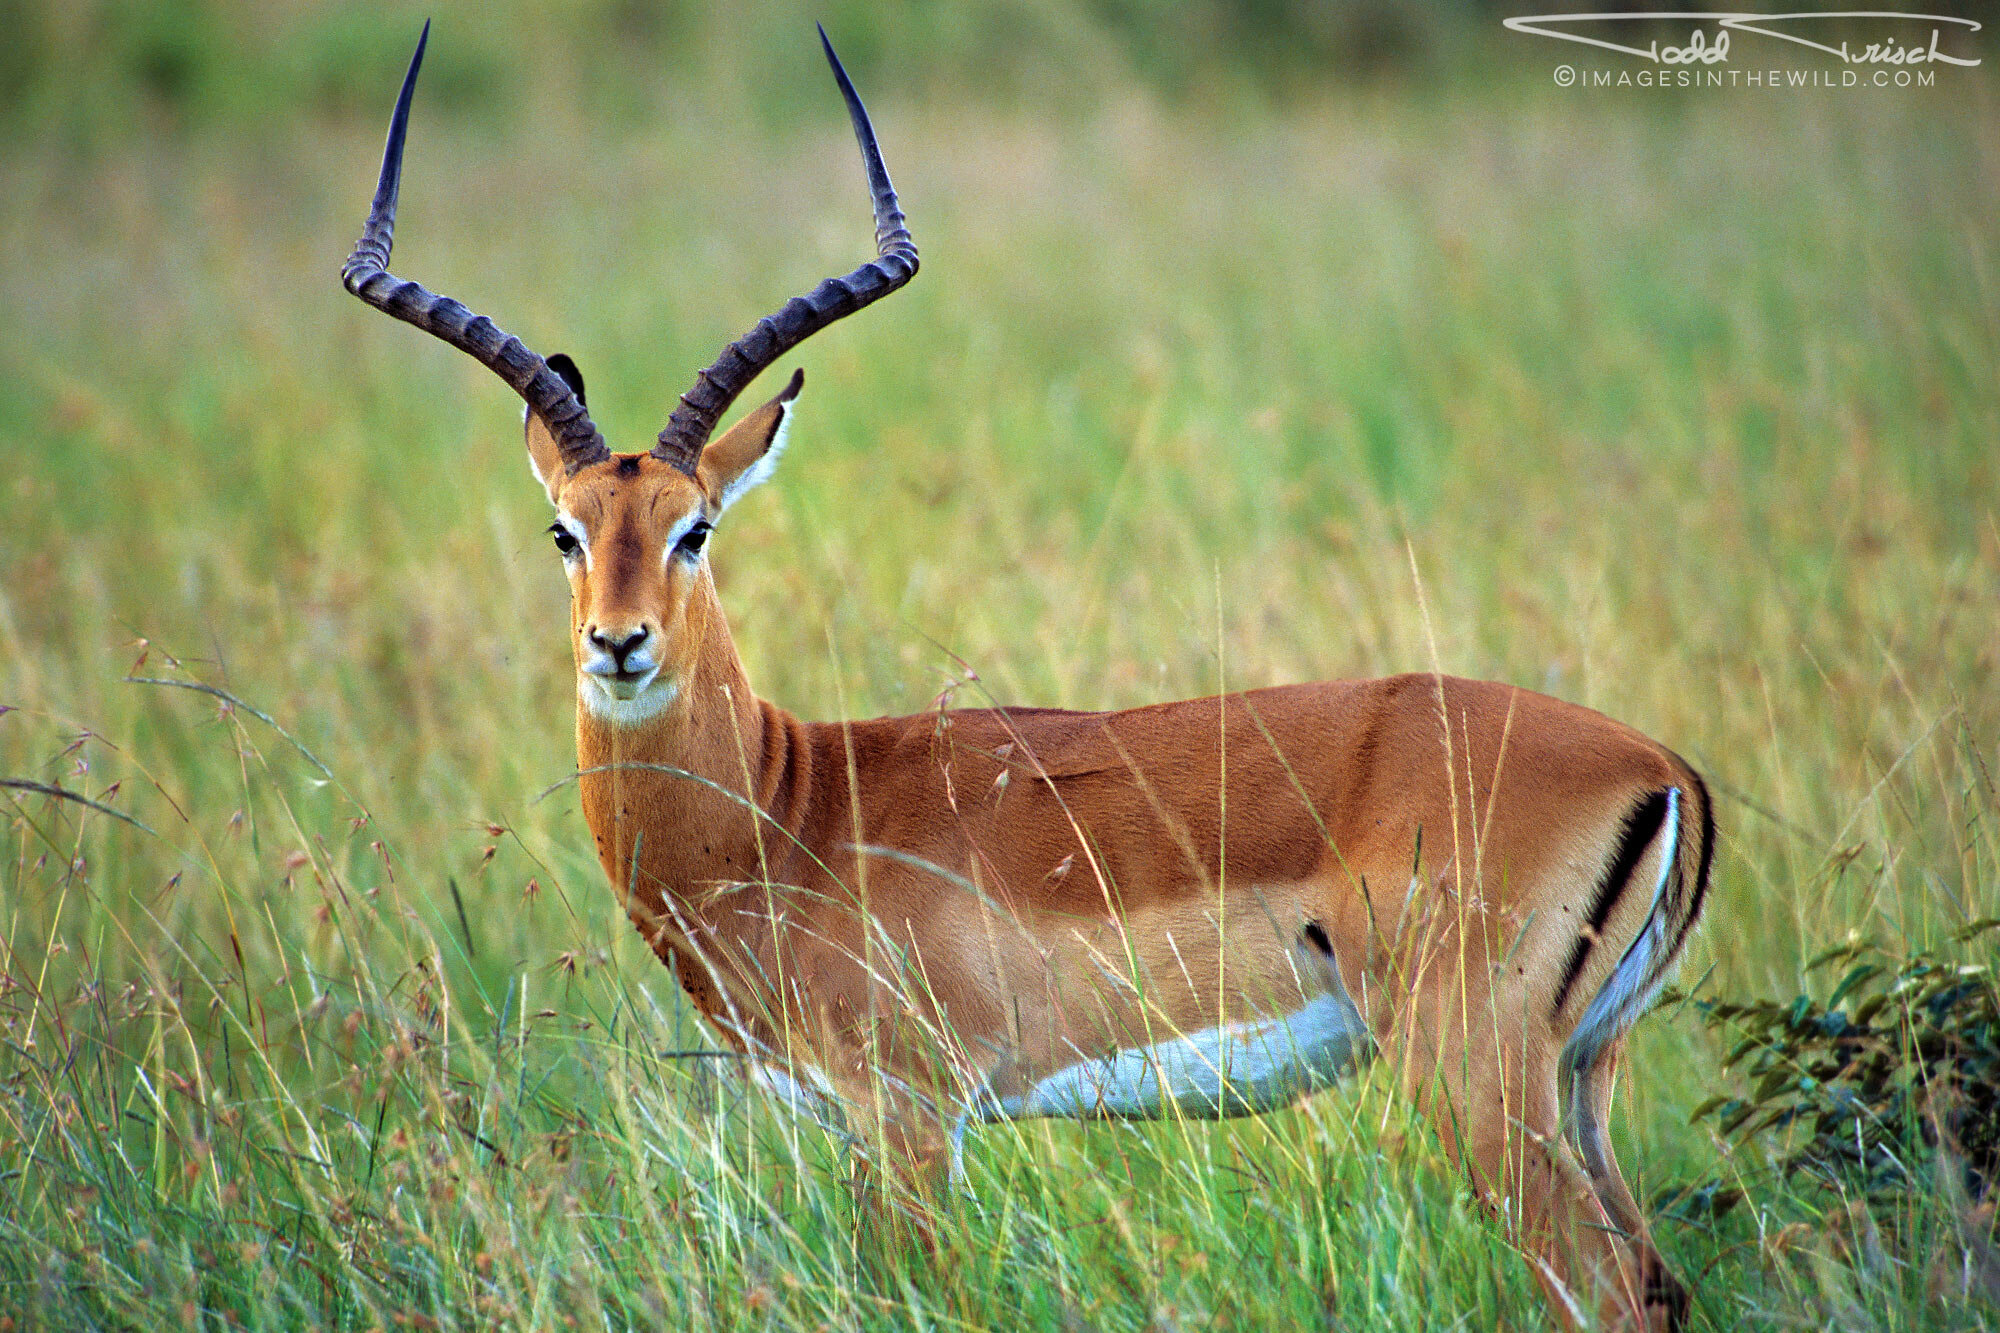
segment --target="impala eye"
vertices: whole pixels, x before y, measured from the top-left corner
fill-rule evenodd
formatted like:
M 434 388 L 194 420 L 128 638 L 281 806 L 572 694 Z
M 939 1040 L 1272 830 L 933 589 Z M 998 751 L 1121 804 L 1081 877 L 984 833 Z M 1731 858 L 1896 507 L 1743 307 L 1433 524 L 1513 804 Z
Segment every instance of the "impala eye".
M 575 554 L 579 548 L 579 543 L 573 534 L 561 523 L 554 523 L 548 529 L 560 554 L 566 559 Z
M 677 553 L 691 560 L 699 557 L 712 529 L 710 524 L 702 520 L 697 520 L 680 541 L 677 548 Z

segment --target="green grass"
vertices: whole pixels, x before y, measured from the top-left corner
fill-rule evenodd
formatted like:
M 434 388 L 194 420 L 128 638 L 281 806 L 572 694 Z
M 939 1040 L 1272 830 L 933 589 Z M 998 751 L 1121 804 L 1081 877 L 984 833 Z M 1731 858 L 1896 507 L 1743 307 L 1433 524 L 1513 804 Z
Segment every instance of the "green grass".
M 974 1198 L 943 1213 L 935 1252 L 881 1234 L 858 1207 L 847 1152 L 718 1076 L 677 993 L 603 889 L 566 777 L 573 764 L 563 587 L 509 394 L 482 369 L 343 295 L 335 275 L 363 212 L 403 31 L 364 88 L 275 69 L 268 89 L 125 93 L 85 65 L 74 107 L 43 85 L 11 112 L 0 213 L 0 775 L 62 785 L 141 819 L 153 832 L 17 789 L 0 796 L 0 1326 L 547 1327 L 1538 1327 L 1542 1309 L 1523 1265 L 1375 1081 L 1258 1123 L 989 1129 L 972 1152 Z M 869 31 L 878 125 L 925 257 L 914 287 L 801 350 L 811 382 L 778 480 L 730 514 L 713 557 L 750 674 L 768 696 L 817 718 L 920 710 L 969 662 L 961 698 L 1108 708 L 1235 687 L 1428 667 L 1513 681 L 1598 707 L 1670 743 L 1716 779 L 1724 824 L 1712 913 L 1682 978 L 1704 995 L 1794 994 L 1810 957 L 1855 931 L 1920 948 L 2000 909 L 2000 234 L 2000 103 L 1981 73 L 1924 94 L 1558 96 L 1545 71 L 1354 92 L 1178 99 L 1124 67 L 1041 100 L 956 96 L 948 74 L 898 79 L 890 34 Z M 850 140 L 802 30 L 766 107 L 749 50 L 717 30 L 655 85 L 639 38 L 597 86 L 565 45 L 549 73 L 468 16 L 470 55 L 414 124 L 396 267 L 582 364 L 613 447 L 645 445 L 695 368 L 760 312 L 861 255 L 868 231 Z M 1991 1327 L 2000 1314 L 1963 1296 L 1955 1216 L 1925 1197 L 1878 1207 L 1879 1241 L 1838 1193 L 1778 1180 L 1686 1118 L 1732 1080 L 1693 1015 L 1667 1010 L 1643 1024 L 1620 1099 L 1619 1150 L 1643 1195 L 1716 1174 L 1744 1181 L 1750 1204 L 1719 1222 L 1666 1219 L 1658 1239 L 1696 1288 L 1695 1326 Z M 127 674 L 209 682 L 262 709 L 300 743 L 214 696 L 121 681 Z M 1482 56 L 1518 73 L 1523 51 L 1480 29 Z M 237 50 L 290 51 L 283 22 Z

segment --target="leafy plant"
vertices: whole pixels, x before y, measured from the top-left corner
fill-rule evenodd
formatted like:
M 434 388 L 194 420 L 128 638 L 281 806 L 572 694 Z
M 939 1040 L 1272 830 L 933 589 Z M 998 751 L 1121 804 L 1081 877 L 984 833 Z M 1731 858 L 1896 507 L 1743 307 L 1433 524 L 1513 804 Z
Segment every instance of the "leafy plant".
M 1975 1200 L 1985 1197 L 2000 1169 L 2000 988 L 1989 963 L 1955 961 L 1938 951 L 1921 950 L 1899 957 L 1858 936 L 1814 959 L 1809 973 L 1845 964 L 1847 970 L 1823 1003 L 1802 994 L 1789 1001 L 1693 1001 L 1708 1028 L 1736 1038 L 1723 1066 L 1742 1069 L 1751 1090 L 1744 1096 L 1715 1096 L 1696 1108 L 1691 1120 L 1713 1122 L 1724 1137 L 1747 1144 L 1769 1133 L 1800 1127 L 1775 1162 L 1783 1175 L 1805 1175 L 1871 1192 L 1926 1186 L 1933 1178 L 1929 1162 L 1938 1149 L 1962 1168 L 1965 1190 Z M 1739 1192 L 1713 1182 L 1677 1191 L 1673 1203 L 1682 1211 L 1724 1212 L 1740 1198 Z M 1968 952 L 1991 943 L 2000 919 L 1985 919 L 1959 931 L 1951 943 Z

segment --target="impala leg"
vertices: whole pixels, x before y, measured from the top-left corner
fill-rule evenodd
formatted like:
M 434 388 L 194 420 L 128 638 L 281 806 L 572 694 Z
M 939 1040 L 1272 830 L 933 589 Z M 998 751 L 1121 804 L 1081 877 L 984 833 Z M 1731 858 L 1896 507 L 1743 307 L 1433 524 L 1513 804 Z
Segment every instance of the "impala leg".
M 1405 1085 L 1483 1201 L 1502 1219 L 1515 1243 L 1525 1252 L 1553 1311 L 1572 1327 L 1649 1328 L 1643 1267 L 1626 1231 L 1617 1224 L 1585 1167 L 1565 1139 L 1553 1034 L 1529 1029 L 1518 1019 L 1523 1006 L 1513 1003 L 1514 1021 L 1502 1021 L 1507 1000 L 1466 1006 L 1428 1006 L 1421 1032 L 1406 1036 Z
M 937 1249 L 936 1209 L 945 1187 L 949 1139 L 935 1112 L 914 1098 L 859 1077 L 839 1082 L 851 1132 L 850 1173 L 862 1224 L 890 1244 L 913 1242 L 929 1250 Z
M 941 1248 L 938 1211 L 950 1193 L 948 1136 L 934 1114 L 916 1109 L 904 1117 L 884 1122 L 878 1155 L 885 1186 L 880 1203 L 893 1235 L 904 1236 L 934 1256 Z
M 1630 1238 L 1641 1268 L 1642 1296 L 1649 1313 L 1661 1312 L 1668 1327 L 1678 1326 L 1684 1317 L 1688 1301 L 1687 1289 L 1674 1277 L 1653 1244 L 1645 1218 L 1624 1179 L 1612 1152 L 1606 1131 L 1614 1087 L 1617 1062 L 1625 1044 L 1622 1038 L 1604 1051 L 1590 1066 L 1572 1073 L 1571 1135 L 1605 1210 Z

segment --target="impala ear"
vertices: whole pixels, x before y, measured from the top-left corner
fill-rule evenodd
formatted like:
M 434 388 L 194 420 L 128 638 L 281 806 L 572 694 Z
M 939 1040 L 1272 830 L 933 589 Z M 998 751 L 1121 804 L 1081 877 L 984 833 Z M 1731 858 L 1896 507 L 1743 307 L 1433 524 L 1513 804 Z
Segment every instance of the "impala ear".
M 718 517 L 743 494 L 769 478 L 783 451 L 792 410 L 803 383 L 803 370 L 795 370 L 792 379 L 778 396 L 742 418 L 704 448 L 697 465 L 697 477 L 704 490 L 715 500 Z
M 557 502 L 561 480 L 565 473 L 557 438 L 541 417 L 531 409 L 524 410 L 524 427 L 531 468 L 536 478 L 544 487 L 552 504 Z M 547 365 L 572 389 L 580 405 L 585 401 L 584 381 L 576 365 L 567 355 L 559 353 L 547 359 Z

